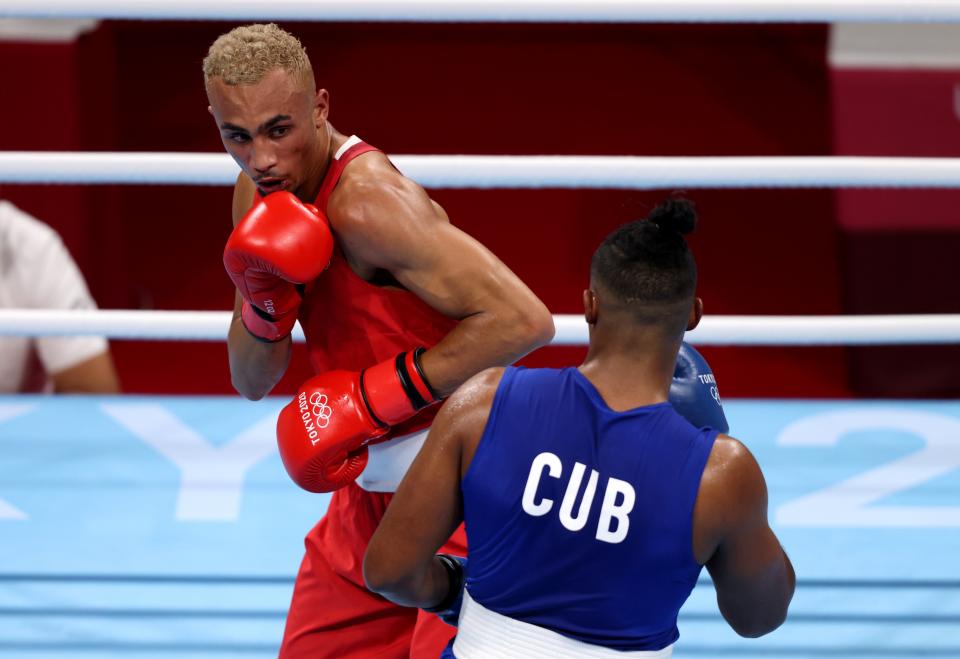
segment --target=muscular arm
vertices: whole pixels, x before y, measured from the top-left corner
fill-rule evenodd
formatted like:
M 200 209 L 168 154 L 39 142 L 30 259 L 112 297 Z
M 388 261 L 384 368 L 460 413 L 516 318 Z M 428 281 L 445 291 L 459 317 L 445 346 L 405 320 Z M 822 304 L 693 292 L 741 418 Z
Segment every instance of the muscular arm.
M 554 332 L 552 317 L 541 301 L 504 264 L 478 242 L 449 223 L 441 208 L 433 203 L 421 187 L 398 173 L 383 157 L 369 156 L 350 165 L 361 169 L 349 173 L 331 196 L 328 211 L 333 228 L 352 261 L 367 267 L 387 270 L 405 287 L 442 314 L 460 321 L 457 327 L 421 358 L 427 379 L 442 396 L 448 394 L 474 374 L 490 366 L 507 365 L 550 340 Z
M 438 414 L 427 439 L 400 485 L 368 546 L 363 568 L 368 588 L 401 605 L 425 608 L 439 604 L 447 593 L 450 581 L 446 572 L 434 555 L 462 521 L 463 517 L 460 483 L 484 430 L 503 369 L 497 368 L 481 372 L 453 394 Z
M 714 581 L 721 613 L 734 630 L 742 636 L 757 637 L 773 631 L 784 622 L 795 587 L 795 574 L 791 563 L 767 521 L 767 489 L 760 467 L 745 446 L 731 437 L 720 435 L 715 444 L 703 476 L 694 515 L 695 549 L 698 559 L 704 562 Z
M 50 378 L 52 382 L 56 393 L 113 394 L 120 393 L 119 380 L 109 350 L 107 350 L 66 369 L 50 374 Z
M 238 292 L 235 297 L 235 307 L 228 335 L 228 352 L 232 383 L 237 392 L 251 400 L 258 400 L 267 395 L 282 377 L 289 363 L 292 350 L 292 339 L 287 337 L 275 343 L 265 343 L 254 338 L 245 328 L 240 318 L 242 299 Z M 253 204 L 255 187 L 249 178 L 241 173 L 238 178 L 234 191 L 232 215 L 234 227 Z

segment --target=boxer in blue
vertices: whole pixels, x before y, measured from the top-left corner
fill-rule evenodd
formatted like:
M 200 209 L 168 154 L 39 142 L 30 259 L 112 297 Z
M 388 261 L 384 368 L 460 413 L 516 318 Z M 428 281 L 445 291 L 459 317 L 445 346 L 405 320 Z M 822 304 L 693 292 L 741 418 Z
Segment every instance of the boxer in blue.
M 590 335 L 588 355 L 580 368 L 553 369 L 491 368 L 468 381 L 446 403 L 369 544 L 363 569 L 368 587 L 399 604 L 430 609 L 460 627 L 445 657 L 668 657 L 678 637 L 677 616 L 705 564 L 713 579 L 721 613 L 738 634 L 754 637 L 769 633 L 783 622 L 796 584 L 792 565 L 768 524 L 766 485 L 759 466 L 745 446 L 729 436 L 714 378 L 705 361 L 681 339 L 701 320 L 702 302 L 695 297 L 696 267 L 683 235 L 694 229 L 697 217 L 690 202 L 674 199 L 654 209 L 647 219 L 630 223 L 613 232 L 594 253 L 584 304 Z M 466 522 L 469 558 L 434 554 L 461 520 Z

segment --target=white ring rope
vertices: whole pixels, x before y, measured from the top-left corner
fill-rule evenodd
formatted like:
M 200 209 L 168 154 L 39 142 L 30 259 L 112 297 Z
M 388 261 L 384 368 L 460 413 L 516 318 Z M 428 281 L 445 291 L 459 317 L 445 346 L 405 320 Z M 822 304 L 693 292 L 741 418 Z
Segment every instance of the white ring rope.
M 687 157 L 403 155 L 390 157 L 405 174 L 429 188 L 584 188 L 608 189 L 885 187 L 960 188 L 960 158 L 830 157 Z M 145 184 L 223 185 L 235 183 L 239 168 L 226 154 L 205 153 L 15 152 L 0 152 L 0 183 Z
M 821 316 L 709 316 L 686 338 L 695 345 L 794 346 L 946 344 L 960 344 L 960 314 L 930 314 L 926 315 Z M 143 311 L 121 310 L 74 311 L 0 309 L 0 336 L 100 335 L 116 339 L 225 341 L 232 313 L 216 311 Z M 580 315 L 554 315 L 557 331 L 553 345 L 586 345 L 588 328 Z M 303 343 L 303 335 L 298 325 L 294 339 Z
M 30 18 L 175 19 L 361 21 L 474 22 L 593 22 L 599 23 L 722 22 L 751 23 L 778 22 L 955 22 L 960 21 L 960 7 L 955 0 L 567 0 L 270 0 L 87 0 L 0 0 L 0 17 Z

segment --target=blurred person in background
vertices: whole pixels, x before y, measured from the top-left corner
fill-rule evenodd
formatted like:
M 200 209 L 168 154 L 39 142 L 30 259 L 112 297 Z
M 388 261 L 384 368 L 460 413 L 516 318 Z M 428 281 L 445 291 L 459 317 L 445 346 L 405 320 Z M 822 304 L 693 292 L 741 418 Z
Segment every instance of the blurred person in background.
M 0 200 L 0 309 L 33 309 L 86 310 L 95 309 L 96 305 L 78 268 L 59 236 L 52 228 L 19 209 L 10 202 Z M 46 392 L 104 394 L 120 393 L 119 383 L 106 338 L 90 336 L 55 336 L 51 337 L 0 337 L 0 393 Z

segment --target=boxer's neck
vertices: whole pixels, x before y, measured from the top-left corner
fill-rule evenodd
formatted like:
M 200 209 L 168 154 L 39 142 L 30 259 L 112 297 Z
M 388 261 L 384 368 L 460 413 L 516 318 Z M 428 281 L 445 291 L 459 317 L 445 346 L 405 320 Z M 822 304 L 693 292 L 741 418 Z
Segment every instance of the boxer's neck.
M 612 410 L 621 411 L 667 401 L 680 342 L 680 338 L 672 339 L 664 337 L 661 328 L 635 328 L 608 332 L 599 326 L 593 330 L 587 356 L 579 370 L 595 387 Z

